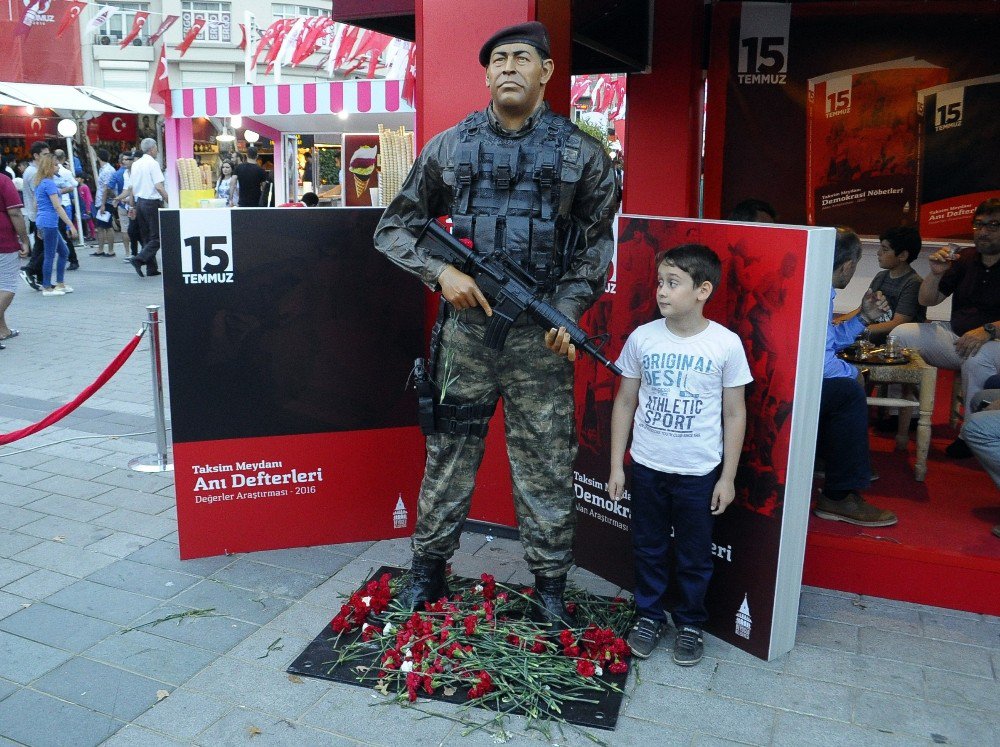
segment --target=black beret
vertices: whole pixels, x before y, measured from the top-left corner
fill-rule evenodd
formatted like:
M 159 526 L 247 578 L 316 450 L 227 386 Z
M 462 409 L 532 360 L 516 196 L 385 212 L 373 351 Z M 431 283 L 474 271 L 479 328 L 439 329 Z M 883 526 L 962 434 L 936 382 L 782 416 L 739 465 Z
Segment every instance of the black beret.
M 479 54 L 479 62 L 484 68 L 488 65 L 491 53 L 499 45 L 521 42 L 528 44 L 536 48 L 544 59 L 550 58 L 550 44 L 547 30 L 543 24 L 537 21 L 532 21 L 503 28 L 492 35 L 483 45 Z

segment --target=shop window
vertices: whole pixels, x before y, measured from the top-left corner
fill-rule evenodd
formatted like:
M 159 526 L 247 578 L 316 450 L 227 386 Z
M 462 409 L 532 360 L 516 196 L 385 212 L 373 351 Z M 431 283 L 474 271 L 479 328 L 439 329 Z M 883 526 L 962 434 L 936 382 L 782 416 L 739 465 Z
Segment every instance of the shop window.
M 233 39 L 232 32 L 233 26 L 231 8 L 231 2 L 193 2 L 185 0 L 181 5 L 182 34 L 187 34 L 195 19 L 204 19 L 206 23 L 196 40 L 201 41 L 225 43 L 231 43 Z

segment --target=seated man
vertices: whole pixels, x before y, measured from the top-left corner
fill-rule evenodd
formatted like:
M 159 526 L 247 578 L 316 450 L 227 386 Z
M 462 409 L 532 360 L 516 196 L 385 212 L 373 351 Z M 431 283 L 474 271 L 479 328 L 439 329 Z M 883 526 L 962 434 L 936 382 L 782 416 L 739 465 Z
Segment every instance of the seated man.
M 963 439 L 986 470 L 996 485 L 1000 489 L 1000 376 L 992 376 L 986 383 L 986 388 L 968 402 L 968 412 L 973 413 L 966 418 L 962 431 Z M 992 533 L 1000 539 L 1000 524 L 992 528 Z
M 825 475 L 824 486 L 814 508 L 814 514 L 821 518 L 868 527 L 890 526 L 898 522 L 896 515 L 867 503 L 860 492 L 869 485 L 872 475 L 868 436 L 868 409 L 866 396 L 857 368 L 836 357 L 836 352 L 851 344 L 862 330 L 888 311 L 888 304 L 880 292 L 869 289 L 862 300 L 860 311 L 856 316 L 839 324 L 833 324 L 832 312 L 835 289 L 846 288 L 854 274 L 861 256 L 861 242 L 851 229 L 837 228 L 830 307 L 830 322 L 827 333 L 817 446 L 819 456 L 825 461 Z
M 925 361 L 933 366 L 961 371 L 963 390 L 968 397 L 983 389 L 984 383 L 989 376 L 1000 372 L 1000 344 L 997 328 L 1000 322 L 1000 197 L 984 200 L 976 209 L 972 223 L 974 247 L 954 254 L 947 246 L 930 255 L 930 274 L 922 281 L 918 297 L 921 304 L 933 307 L 952 295 L 951 321 L 901 325 L 894 332 L 902 346 L 918 350 Z M 966 458 L 973 454 L 960 436 L 945 451 L 952 458 Z

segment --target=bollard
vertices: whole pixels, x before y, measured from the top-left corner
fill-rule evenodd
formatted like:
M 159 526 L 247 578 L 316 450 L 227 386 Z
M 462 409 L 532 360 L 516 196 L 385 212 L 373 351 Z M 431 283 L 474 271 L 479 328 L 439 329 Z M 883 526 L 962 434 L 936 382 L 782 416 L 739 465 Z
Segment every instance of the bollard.
M 154 400 L 154 411 L 156 427 L 157 454 L 133 458 L 128 465 L 130 469 L 140 472 L 161 472 L 173 470 L 173 465 L 169 458 L 166 431 L 162 375 L 162 364 L 159 328 L 159 305 L 147 305 L 148 318 L 144 323 L 150 343 L 151 359 L 151 370 Z

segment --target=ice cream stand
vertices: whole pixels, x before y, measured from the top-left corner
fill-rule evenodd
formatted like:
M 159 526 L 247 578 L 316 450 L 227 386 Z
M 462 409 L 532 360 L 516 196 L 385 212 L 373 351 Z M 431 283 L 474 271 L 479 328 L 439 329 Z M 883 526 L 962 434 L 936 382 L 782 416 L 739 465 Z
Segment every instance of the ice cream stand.
M 364 133 L 378 141 L 379 124 L 387 130 L 414 130 L 414 108 L 402 98 L 403 80 L 368 79 L 261 85 L 250 85 L 176 89 L 171 91 L 172 114 L 165 120 L 165 147 L 173 157 L 192 159 L 195 155 L 194 121 L 198 118 L 221 118 L 227 135 L 241 131 L 249 143 L 256 135 L 274 142 L 273 178 L 276 206 L 298 196 L 292 192 L 297 183 L 296 162 L 299 135 L 311 135 L 316 142 L 340 143 L 342 133 Z M 167 168 L 166 175 L 167 188 L 173 203 L 184 206 L 191 203 L 190 195 L 181 194 L 181 185 L 177 168 Z M 375 187 L 367 162 L 358 168 L 366 188 Z M 350 164 L 345 160 L 341 177 L 353 191 L 353 179 L 360 174 L 348 171 Z M 363 158 L 368 158 L 371 152 L 363 151 Z

